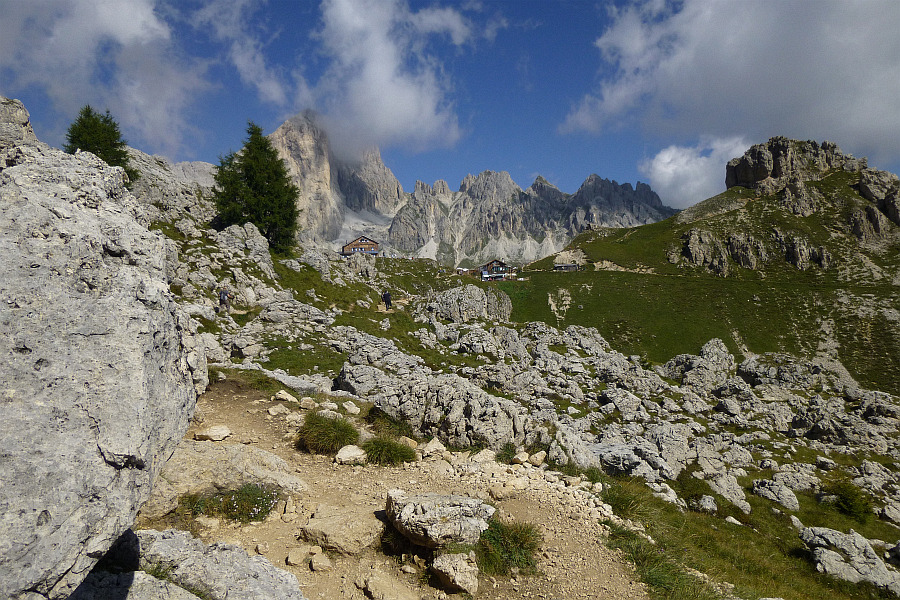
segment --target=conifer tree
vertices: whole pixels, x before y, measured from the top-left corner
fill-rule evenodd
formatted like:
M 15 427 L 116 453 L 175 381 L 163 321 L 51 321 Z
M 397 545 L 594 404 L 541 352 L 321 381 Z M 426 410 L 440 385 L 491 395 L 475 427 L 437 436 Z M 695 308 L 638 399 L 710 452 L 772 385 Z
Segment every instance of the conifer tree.
M 250 120 L 247 130 L 248 137 L 240 153 L 231 152 L 221 158 L 215 176 L 216 188 L 214 198 L 223 226 L 253 222 L 275 251 L 284 251 L 293 244 L 296 227 L 297 210 L 296 201 L 299 191 L 291 182 L 284 164 L 268 138 L 263 135 L 260 127 Z
M 135 181 L 139 176 L 139 172 L 130 166 L 126 148 L 127 142 L 122 138 L 118 124 L 107 109 L 104 115 L 96 111 L 89 105 L 85 105 L 80 111 L 78 116 L 69 127 L 66 136 L 67 143 L 62 147 L 65 152 L 73 154 L 78 150 L 91 152 L 111 166 L 118 166 L 123 168 L 131 181 Z

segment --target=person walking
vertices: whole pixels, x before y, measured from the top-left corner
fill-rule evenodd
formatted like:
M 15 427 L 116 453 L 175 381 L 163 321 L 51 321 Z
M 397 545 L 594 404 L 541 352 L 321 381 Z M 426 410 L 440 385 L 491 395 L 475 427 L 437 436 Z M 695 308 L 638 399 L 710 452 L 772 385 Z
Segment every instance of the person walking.
M 223 287 L 219 289 L 218 294 L 219 303 L 218 312 L 222 312 L 224 310 L 225 314 L 230 313 L 231 303 L 232 298 L 233 300 L 233 295 L 227 288 Z
M 385 305 L 387 311 L 391 309 L 391 296 L 389 291 L 385 290 L 383 294 L 382 295 L 382 299 Z

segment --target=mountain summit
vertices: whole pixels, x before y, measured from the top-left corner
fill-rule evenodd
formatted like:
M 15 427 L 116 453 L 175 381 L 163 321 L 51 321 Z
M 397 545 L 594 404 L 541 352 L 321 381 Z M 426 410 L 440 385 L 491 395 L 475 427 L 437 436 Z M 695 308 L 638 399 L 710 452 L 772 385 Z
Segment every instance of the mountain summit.
M 576 234 L 593 227 L 624 227 L 656 222 L 674 214 L 645 183 L 635 187 L 591 175 L 575 194 L 565 194 L 541 177 L 523 191 L 506 172 L 487 171 L 466 177 L 454 193 L 443 179 L 429 185 L 418 181 L 412 193 L 406 192 L 374 148 L 357 161 L 348 161 L 335 156 L 315 114 L 308 111 L 289 119 L 269 137 L 287 163 L 295 184 L 300 188 L 300 234 L 303 241 L 338 243 L 363 234 L 379 239 L 388 250 L 403 255 L 434 258 L 446 264 L 474 264 L 494 258 L 526 262 L 561 250 Z

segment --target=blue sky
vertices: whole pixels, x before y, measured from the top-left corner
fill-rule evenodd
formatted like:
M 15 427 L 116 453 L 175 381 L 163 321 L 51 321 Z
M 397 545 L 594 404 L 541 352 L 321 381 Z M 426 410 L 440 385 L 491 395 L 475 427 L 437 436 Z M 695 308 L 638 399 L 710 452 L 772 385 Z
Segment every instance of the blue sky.
M 0 0 L 0 95 L 21 99 L 29 110 L 39 139 L 60 146 L 68 125 L 84 103 L 113 112 L 131 146 L 175 160 L 217 161 L 219 155 L 241 147 L 248 119 L 259 123 L 268 134 L 291 115 L 311 107 L 322 115 L 337 152 L 349 157 L 374 144 L 407 191 L 418 181 L 445 179 L 454 190 L 466 174 L 505 169 L 523 189 L 541 174 L 565 192 L 574 192 L 591 172 L 621 182 L 647 181 L 670 206 L 685 207 L 724 189 L 725 162 L 774 135 L 836 142 L 845 152 L 868 157 L 871 166 L 898 172 L 900 161 L 900 1 L 712 0 L 594 2 L 586 0 L 466 0 L 462 1 L 338 0 Z

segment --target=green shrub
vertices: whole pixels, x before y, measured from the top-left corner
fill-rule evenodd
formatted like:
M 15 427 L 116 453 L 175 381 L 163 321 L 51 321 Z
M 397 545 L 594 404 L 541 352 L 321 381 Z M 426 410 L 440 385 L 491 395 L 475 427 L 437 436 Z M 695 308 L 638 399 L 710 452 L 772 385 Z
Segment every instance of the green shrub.
M 496 460 L 501 463 L 506 464 L 511 464 L 512 461 L 516 454 L 516 446 L 512 442 L 508 442 L 496 453 Z
M 362 447 L 366 453 L 368 462 L 383 465 L 395 465 L 405 462 L 412 462 L 415 458 L 415 451 L 408 446 L 402 443 L 386 437 L 379 436 L 371 439 L 365 442 Z
M 366 415 L 364 420 L 370 425 L 378 436 L 405 436 L 413 439 L 413 434 L 412 426 L 407 422 L 393 418 L 385 412 L 377 407 L 373 406 Z
M 542 541 L 542 537 L 537 527 L 531 523 L 509 522 L 494 519 L 489 522 L 488 529 L 483 532 L 475 549 L 479 568 L 485 575 L 505 575 L 510 573 L 513 568 L 525 573 L 532 573 L 536 571 L 537 560 L 536 555 Z
M 334 454 L 343 446 L 357 443 L 360 434 L 351 423 L 340 418 L 330 418 L 317 413 L 309 413 L 298 434 L 297 447 L 318 454 Z
M 233 520 L 244 522 L 259 521 L 264 520 L 271 511 L 280 496 L 279 492 L 274 488 L 255 484 L 246 484 L 236 490 L 225 491 L 210 495 L 189 494 L 179 498 L 179 512 L 194 517 L 199 515 L 218 516 Z
M 872 501 L 870 496 L 846 477 L 838 477 L 827 482 L 823 488 L 824 493 L 835 497 L 834 506 L 842 513 L 862 523 L 866 521 L 872 513 Z

